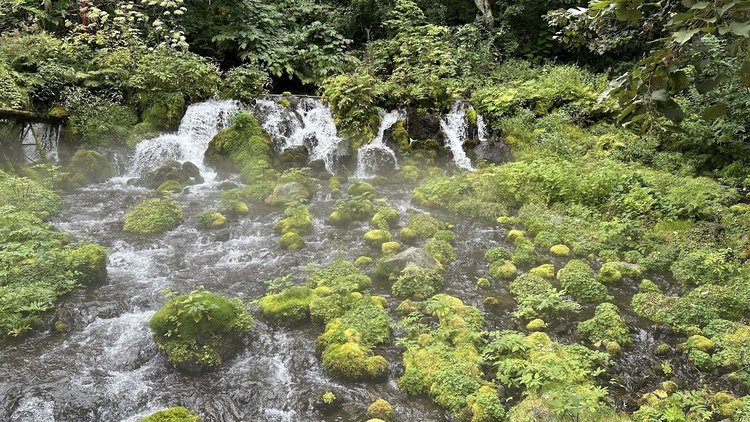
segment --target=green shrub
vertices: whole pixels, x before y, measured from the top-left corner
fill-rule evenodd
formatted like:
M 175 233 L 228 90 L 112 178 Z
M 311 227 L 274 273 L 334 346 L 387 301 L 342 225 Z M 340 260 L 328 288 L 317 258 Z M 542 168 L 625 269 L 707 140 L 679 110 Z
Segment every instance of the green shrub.
M 268 74 L 265 70 L 254 64 L 246 64 L 232 68 L 223 74 L 224 75 L 221 93 L 224 98 L 235 99 L 247 103 L 267 93 L 268 86 L 270 85 L 270 79 Z
M 597 306 L 594 316 L 590 319 L 582 322 L 578 325 L 578 334 L 592 343 L 600 343 L 615 342 L 623 346 L 629 346 L 632 342 L 628 327 L 620 315 L 616 306 L 610 303 L 603 303 Z
M 129 212 L 125 217 L 123 228 L 126 232 L 142 234 L 148 234 L 164 232 L 172 229 L 176 227 L 184 221 L 184 214 L 181 207 L 176 201 L 166 198 L 152 198 L 144 201 Z
M 424 250 L 439 262 L 446 264 L 455 261 L 458 257 L 456 252 L 452 245 L 447 241 L 436 238 L 432 238 L 424 245 Z
M 228 299 L 201 289 L 197 289 L 187 294 L 174 297 L 155 313 L 149 323 L 156 343 L 160 349 L 164 351 L 170 363 L 182 369 L 191 370 L 210 369 L 219 365 L 233 354 L 242 344 L 243 337 L 250 331 L 253 321 L 245 305 L 238 299 Z
M 443 275 L 438 269 L 423 268 L 410 263 L 402 271 L 392 287 L 393 294 L 398 297 L 409 298 L 417 300 L 424 300 L 438 293 L 443 287 Z
M 114 169 L 107 159 L 101 154 L 92 150 L 79 149 L 73 156 L 67 170 L 70 176 L 70 180 L 73 185 L 78 186 L 94 183 L 102 183 L 115 175 Z
M 514 295 L 518 303 L 518 307 L 514 314 L 518 317 L 526 319 L 534 319 L 540 317 L 552 316 L 557 313 L 566 312 L 576 312 L 580 309 L 580 305 L 568 299 L 563 298 L 563 294 L 555 289 L 550 282 L 539 276 L 527 273 L 516 277 L 509 285 L 510 292 Z
M 588 302 L 603 302 L 611 299 L 606 287 L 597 280 L 593 270 L 586 262 L 579 260 L 571 260 L 558 273 L 557 277 L 561 286 L 565 291 L 576 299 Z
M 30 212 L 41 218 L 46 218 L 56 213 L 62 208 L 63 202 L 59 195 L 50 189 L 31 179 L 8 175 L 0 170 L 0 202 L 4 205 L 11 206 L 20 211 Z

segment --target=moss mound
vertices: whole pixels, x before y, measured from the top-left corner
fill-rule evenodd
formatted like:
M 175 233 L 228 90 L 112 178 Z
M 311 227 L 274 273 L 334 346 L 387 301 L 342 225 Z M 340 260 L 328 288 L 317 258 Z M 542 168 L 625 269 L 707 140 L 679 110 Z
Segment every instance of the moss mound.
M 98 152 L 91 150 L 79 149 L 73 156 L 66 170 L 69 174 L 71 184 L 75 186 L 80 186 L 95 183 L 102 183 L 115 175 L 115 171 L 108 159 Z
M 164 351 L 169 362 L 181 369 L 192 371 L 214 368 L 230 357 L 241 347 L 243 338 L 252 328 L 252 319 L 245 305 L 238 299 L 228 299 L 201 289 L 197 289 L 187 294 L 173 298 L 154 314 L 150 321 L 153 337 L 159 348 Z
M 181 207 L 176 201 L 166 198 L 154 198 L 146 200 L 137 206 L 126 215 L 123 228 L 125 232 L 144 234 L 159 233 L 167 231 L 176 227 L 184 221 L 184 214 Z
M 201 422 L 201 419 L 194 413 L 184 407 L 175 407 L 156 412 L 140 420 L 140 422 Z

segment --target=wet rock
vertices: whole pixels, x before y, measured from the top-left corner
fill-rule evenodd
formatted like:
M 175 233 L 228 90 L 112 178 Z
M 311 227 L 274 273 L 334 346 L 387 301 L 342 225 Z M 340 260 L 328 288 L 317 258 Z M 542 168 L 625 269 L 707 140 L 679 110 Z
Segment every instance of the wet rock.
M 472 150 L 478 161 L 486 161 L 490 163 L 502 163 L 512 161 L 512 155 L 509 147 L 503 140 L 492 140 L 487 142 L 476 145 Z
M 148 171 L 136 181 L 140 185 L 155 189 L 168 180 L 174 181 L 184 186 L 192 185 L 202 183 L 203 179 L 197 166 L 190 162 L 181 163 L 170 159 L 157 169 Z
M 218 189 L 224 191 L 239 188 L 239 187 L 240 186 L 233 182 L 229 181 L 223 181 L 218 187 Z
M 426 113 L 420 113 L 412 109 L 408 111 L 408 120 L 409 124 L 407 129 L 410 138 L 417 140 L 438 139 L 442 139 L 440 124 L 440 116 Z
M 274 160 L 277 167 L 286 168 L 293 168 L 304 167 L 308 161 L 308 149 L 304 146 L 296 146 L 284 150 L 277 155 Z
M 411 247 L 397 254 L 392 257 L 385 260 L 380 264 L 380 269 L 386 273 L 398 273 L 411 263 L 424 268 L 438 269 L 440 264 L 430 255 L 422 249 L 415 247 Z
M 366 149 L 360 149 L 359 154 L 363 155 L 361 160 L 365 167 L 363 170 L 368 174 L 392 174 L 395 170 L 397 164 L 395 157 L 386 150 L 382 148 L 370 148 Z
M 268 197 L 265 202 L 269 205 L 281 205 L 295 201 L 306 201 L 310 196 L 309 190 L 302 184 L 298 182 L 290 182 L 276 186 L 271 196 Z

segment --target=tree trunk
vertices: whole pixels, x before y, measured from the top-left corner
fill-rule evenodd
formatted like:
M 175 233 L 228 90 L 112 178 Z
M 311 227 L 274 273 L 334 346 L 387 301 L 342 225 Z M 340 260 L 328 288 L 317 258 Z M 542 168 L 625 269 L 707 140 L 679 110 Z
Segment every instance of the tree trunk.
M 494 18 L 492 12 L 492 7 L 491 0 L 473 0 L 476 6 L 482 15 L 484 22 L 485 26 L 488 30 L 492 30 L 494 27 Z

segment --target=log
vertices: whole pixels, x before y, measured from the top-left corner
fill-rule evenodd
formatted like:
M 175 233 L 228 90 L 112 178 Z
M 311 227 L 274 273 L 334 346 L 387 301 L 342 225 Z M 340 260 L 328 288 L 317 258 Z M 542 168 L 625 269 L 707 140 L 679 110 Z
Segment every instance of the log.
M 16 110 L 0 109 L 0 120 L 14 120 L 26 122 L 36 122 L 56 124 L 64 124 L 67 120 L 67 116 L 54 116 L 47 114 Z

